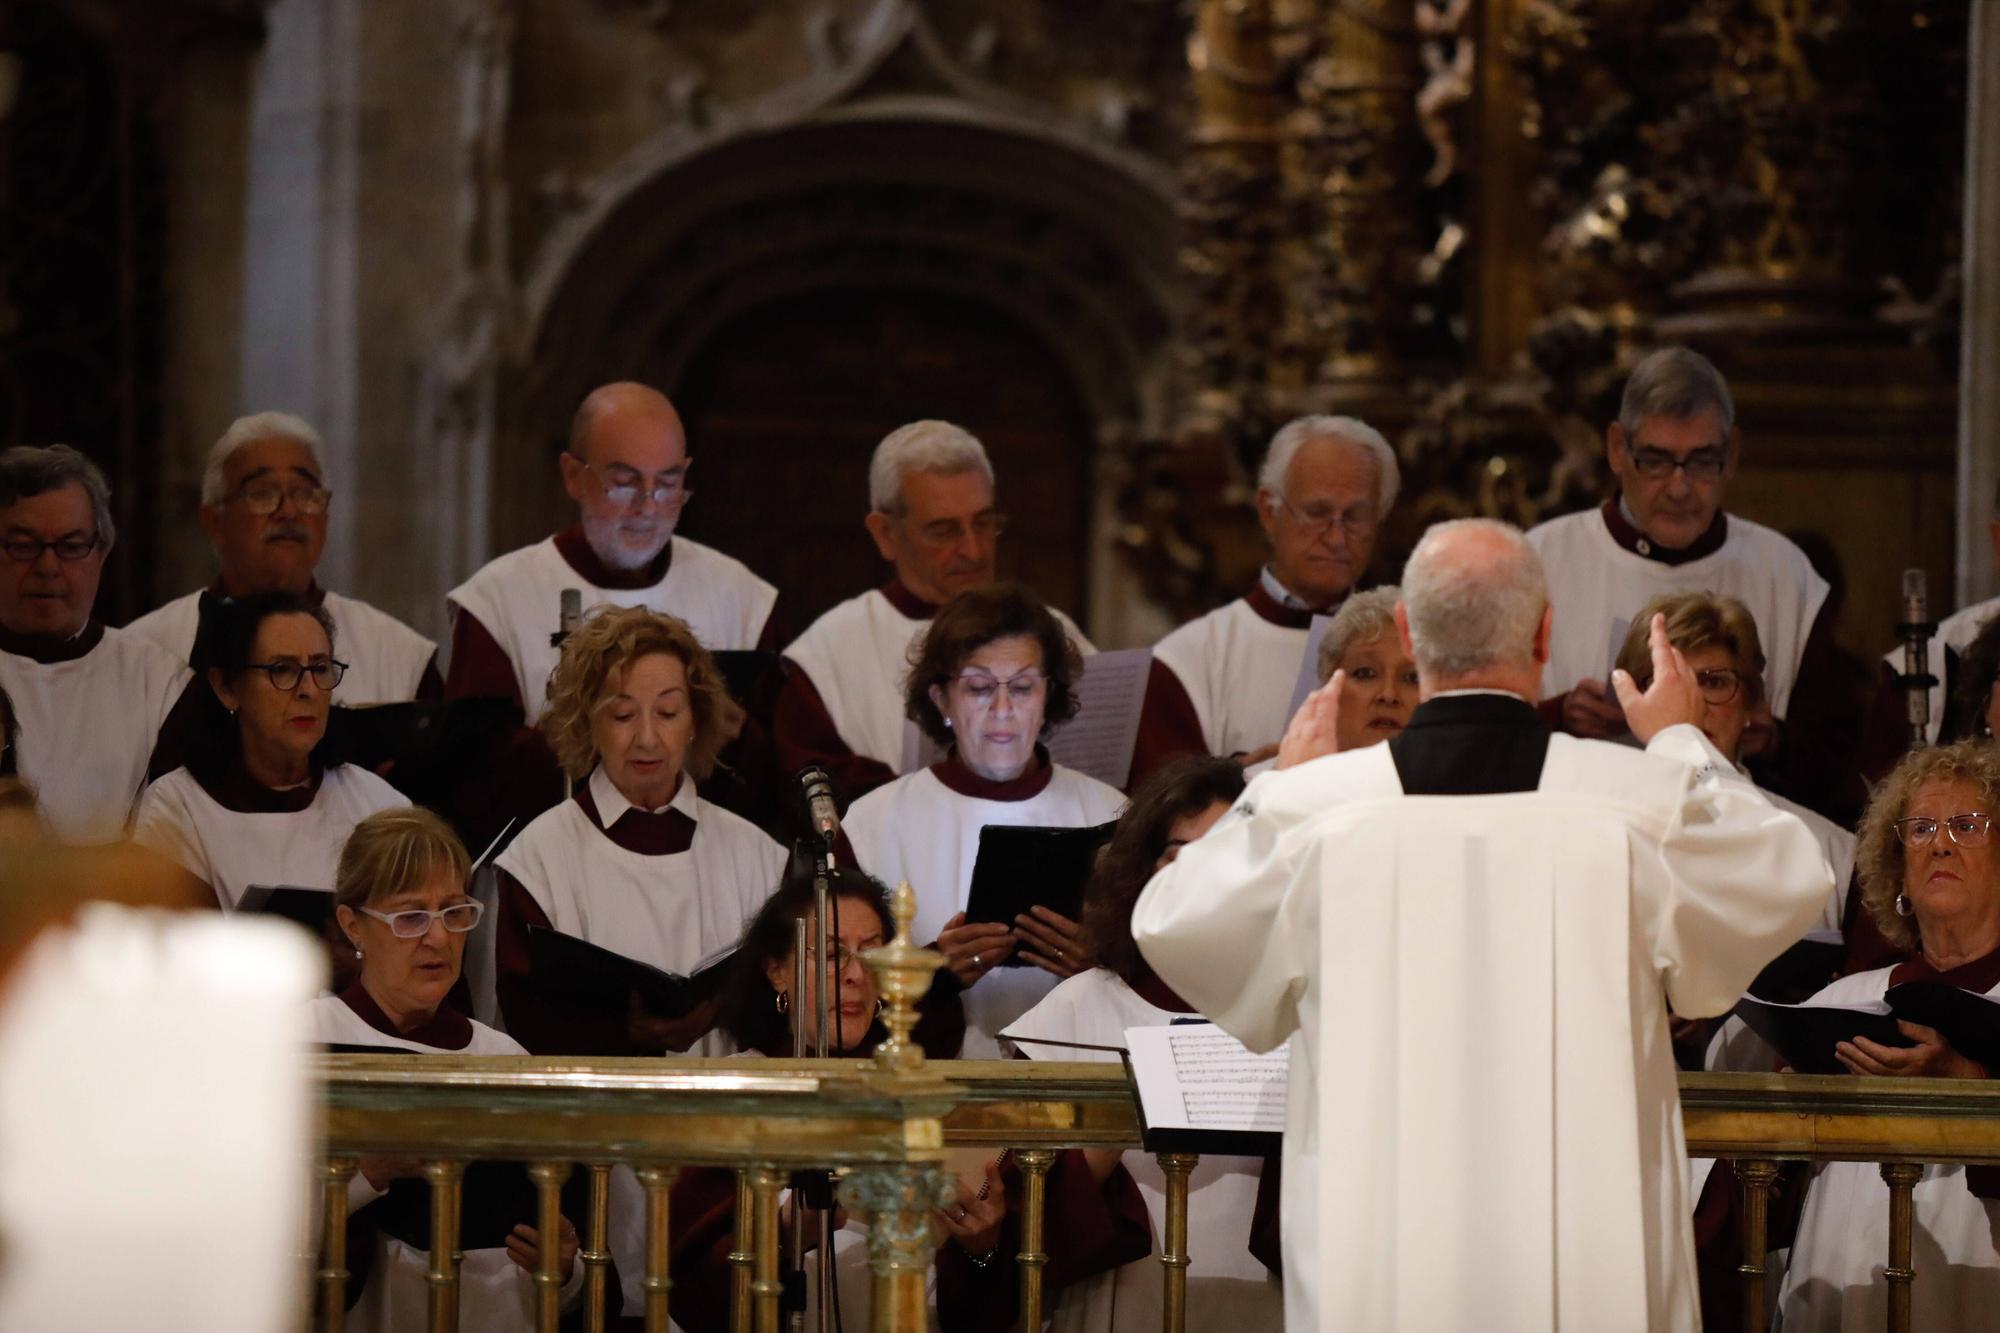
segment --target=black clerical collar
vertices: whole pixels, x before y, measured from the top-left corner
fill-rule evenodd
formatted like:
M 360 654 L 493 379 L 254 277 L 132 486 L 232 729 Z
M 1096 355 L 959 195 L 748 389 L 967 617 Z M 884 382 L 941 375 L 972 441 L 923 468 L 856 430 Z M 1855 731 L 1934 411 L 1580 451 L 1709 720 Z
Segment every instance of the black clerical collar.
M 900 614 L 910 619 L 929 620 L 936 614 L 937 607 L 918 596 L 898 579 L 892 579 L 879 590 L 882 594 Z
M 445 1050 L 463 1050 L 470 1044 L 473 1034 L 471 1021 L 443 1004 L 427 1019 L 409 1031 L 400 1031 L 358 979 L 337 996 L 357 1016 L 374 1029 L 393 1038 Z
M 203 791 L 224 808 L 235 813 L 254 814 L 297 813 L 311 807 L 323 782 L 325 769 L 316 757 L 310 762 L 308 780 L 302 785 L 280 789 L 268 788 L 255 780 L 244 765 L 239 742 L 223 764 L 190 765 L 189 771 Z
M 573 798 L 592 825 L 600 830 L 615 846 L 638 855 L 657 856 L 681 854 L 690 850 L 697 825 L 689 811 L 694 801 L 694 786 L 683 776 L 669 807 L 657 812 L 645 810 L 625 802 L 599 768 L 590 779 L 578 785 Z M 601 781 L 620 800 L 604 802 L 614 807 L 622 804 L 607 828 L 595 790 Z
M 655 586 L 665 578 L 670 568 L 673 548 L 671 535 L 656 557 L 647 566 L 630 570 L 615 569 L 605 563 L 590 546 L 581 525 L 573 525 L 556 533 L 553 539 L 558 552 L 575 573 L 592 586 L 606 589 L 631 590 Z
M 948 789 L 960 795 L 976 799 L 1006 802 L 1025 801 L 1042 793 L 1052 781 L 1053 767 L 1046 748 L 1036 745 L 1034 760 L 1022 774 L 1010 780 L 998 781 L 978 775 L 960 758 L 955 746 L 943 760 L 931 766 L 929 771 Z
M 1405 730 L 1387 742 L 1402 788 L 1407 795 L 1486 795 L 1537 789 L 1551 734 L 1533 706 L 1517 695 L 1485 691 L 1435 696 L 1416 707 Z
M 1930 981 L 1984 994 L 2000 984 L 2000 948 L 1982 957 L 1950 969 L 1939 970 L 1920 954 L 1896 965 L 1888 978 L 1891 985 L 1917 981 Z
M 1267 622 L 1284 628 L 1304 630 L 1310 628 L 1315 613 L 1304 608 L 1284 605 L 1273 596 L 1260 578 L 1245 595 L 1243 599 L 1253 612 Z
M 66 637 L 47 635 L 18 634 L 0 626 L 0 652 L 25 658 L 41 664 L 53 664 L 80 659 L 96 648 L 103 638 L 105 626 L 92 617 L 77 634 Z
M 1727 537 L 1727 515 L 1720 508 L 1706 531 L 1686 548 L 1670 550 L 1660 546 L 1644 534 L 1625 513 L 1620 499 L 1614 496 L 1601 507 L 1600 514 L 1611 538 L 1620 548 L 1655 562 L 1670 566 L 1685 564 L 1713 554 L 1725 544 Z

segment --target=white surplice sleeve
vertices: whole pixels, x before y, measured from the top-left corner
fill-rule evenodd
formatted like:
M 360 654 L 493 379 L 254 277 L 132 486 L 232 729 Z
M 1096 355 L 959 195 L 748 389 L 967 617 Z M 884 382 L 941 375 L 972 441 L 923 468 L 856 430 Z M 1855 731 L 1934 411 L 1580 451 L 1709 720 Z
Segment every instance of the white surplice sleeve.
M 1688 765 L 1686 785 L 1655 850 L 1640 851 L 1641 859 L 1658 858 L 1653 866 L 1634 866 L 1640 882 L 1653 877 L 1660 888 L 1654 958 L 1675 1013 L 1688 1018 L 1726 1013 L 1763 967 L 1816 923 L 1833 887 L 1833 873 L 1817 840 L 1803 821 L 1771 804 L 1752 784 L 1730 780 L 1730 766 L 1694 726 L 1677 724 L 1658 733 L 1646 750 Z
M 1257 1052 L 1276 1048 L 1299 1026 L 1298 1004 L 1317 945 L 1317 842 L 1296 836 L 1304 811 L 1273 788 L 1284 773 L 1258 779 L 1205 837 L 1183 848 L 1177 859 L 1154 877 L 1135 905 L 1131 930 L 1143 956 L 1165 982 L 1204 1015 Z

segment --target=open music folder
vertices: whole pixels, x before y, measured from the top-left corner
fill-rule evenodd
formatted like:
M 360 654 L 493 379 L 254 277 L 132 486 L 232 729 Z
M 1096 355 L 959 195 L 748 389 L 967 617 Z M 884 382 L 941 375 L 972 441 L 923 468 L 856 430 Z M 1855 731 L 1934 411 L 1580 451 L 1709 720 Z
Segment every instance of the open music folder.
M 1143 1146 L 1151 1152 L 1186 1152 L 1206 1155 L 1259 1156 L 1280 1151 L 1288 1091 L 1289 1043 L 1259 1055 L 1216 1026 L 1206 1021 L 1126 1029 L 1125 1057 L 1140 1113 Z

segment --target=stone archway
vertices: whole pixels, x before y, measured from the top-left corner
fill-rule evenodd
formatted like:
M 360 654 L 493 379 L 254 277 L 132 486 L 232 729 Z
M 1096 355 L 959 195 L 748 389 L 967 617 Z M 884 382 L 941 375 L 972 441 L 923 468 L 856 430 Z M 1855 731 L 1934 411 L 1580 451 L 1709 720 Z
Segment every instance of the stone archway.
M 745 135 L 673 163 L 626 193 L 571 250 L 558 276 L 533 285 L 516 371 L 506 376 L 492 484 L 496 547 L 532 540 L 564 517 L 548 476 L 575 403 L 595 382 L 633 376 L 679 391 L 708 343 L 746 312 L 818 290 L 900 293 L 952 301 L 1030 333 L 1067 372 L 1084 417 L 1076 464 L 1090 505 L 1069 553 L 1100 591 L 1110 575 L 1108 506 L 1100 501 L 1094 444 L 1109 433 L 1160 426 L 1173 315 L 1174 212 L 1165 174 L 1147 164 L 943 98 L 901 96 L 847 105 L 780 130 Z

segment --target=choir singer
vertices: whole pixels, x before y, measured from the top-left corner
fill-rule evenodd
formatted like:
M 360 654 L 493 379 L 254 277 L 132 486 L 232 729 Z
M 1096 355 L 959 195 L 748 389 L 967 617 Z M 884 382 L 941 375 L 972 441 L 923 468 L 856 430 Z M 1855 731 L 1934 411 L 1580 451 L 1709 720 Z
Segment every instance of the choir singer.
M 1217 826 L 1148 884 L 1132 917 L 1135 941 L 1163 982 L 1254 1050 L 1292 1041 L 1283 1171 L 1286 1326 L 1289 1330 L 1694 1329 L 1699 1321 L 1682 1131 L 1665 1008 L 1696 1017 L 1728 1010 L 1757 971 L 1814 920 L 1832 887 L 1824 857 L 1803 825 L 1736 780 L 1696 726 L 1703 704 L 1693 673 L 1654 621 L 1652 688 L 1613 676 L 1626 718 L 1648 751 L 1551 735 L 1534 712 L 1552 626 L 1541 562 L 1515 528 L 1466 519 L 1432 527 L 1407 563 L 1396 618 L 1424 696 L 1402 736 L 1351 754 L 1297 740 L 1334 735 L 1339 690 L 1323 686 L 1293 720 L 1277 771 L 1257 778 Z

